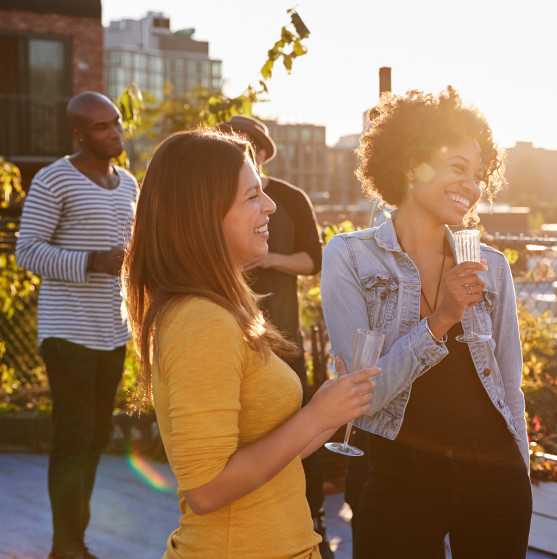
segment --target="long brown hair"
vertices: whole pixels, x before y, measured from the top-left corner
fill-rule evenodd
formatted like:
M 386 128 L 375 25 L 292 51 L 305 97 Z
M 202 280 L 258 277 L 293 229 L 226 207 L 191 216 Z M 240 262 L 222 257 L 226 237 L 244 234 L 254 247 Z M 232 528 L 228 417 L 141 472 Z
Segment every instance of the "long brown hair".
M 198 130 L 173 134 L 158 146 L 149 165 L 141 186 L 133 230 L 123 269 L 123 281 L 126 293 L 127 310 L 141 363 L 139 382 L 139 405 L 145 404 L 151 396 L 152 346 L 158 319 L 173 300 L 190 295 L 203 296 L 229 310 L 237 320 L 245 338 L 250 347 L 266 356 L 271 349 L 284 354 L 292 354 L 293 346 L 264 321 L 255 297 L 245 281 L 241 270 L 234 266 L 228 252 L 222 226 L 224 218 L 234 201 L 237 192 L 240 170 L 246 159 L 253 156 L 249 143 L 235 136 L 216 131 Z

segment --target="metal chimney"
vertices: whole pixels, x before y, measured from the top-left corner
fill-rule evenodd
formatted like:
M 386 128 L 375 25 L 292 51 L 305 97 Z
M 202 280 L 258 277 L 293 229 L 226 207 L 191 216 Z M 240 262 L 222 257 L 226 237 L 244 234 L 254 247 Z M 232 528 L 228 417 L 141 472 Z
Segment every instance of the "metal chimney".
M 392 93 L 391 78 L 391 67 L 380 67 L 379 70 L 379 93 L 380 97 L 387 93 Z

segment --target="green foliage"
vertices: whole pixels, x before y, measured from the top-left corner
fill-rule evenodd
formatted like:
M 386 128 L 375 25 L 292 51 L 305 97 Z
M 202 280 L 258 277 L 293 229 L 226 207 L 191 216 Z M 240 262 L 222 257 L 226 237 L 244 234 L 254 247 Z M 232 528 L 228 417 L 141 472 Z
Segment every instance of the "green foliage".
M 124 368 L 122 380 L 119 386 L 116 398 L 116 409 L 123 412 L 135 412 L 134 403 L 139 371 L 139 359 L 133 341 L 130 340 L 127 345 L 126 355 L 124 363 Z
M 19 168 L 15 165 L 7 161 L 0 157 L 0 208 L 7 208 L 21 204 L 25 196 L 25 192 L 22 185 L 21 178 L 21 174 Z
M 261 68 L 260 73 L 264 81 L 271 79 L 276 61 L 282 59 L 283 66 L 290 74 L 294 59 L 307 53 L 307 51 L 302 41 L 308 37 L 310 33 L 308 29 L 297 12 L 293 10 L 288 10 L 291 20 L 290 24 L 281 28 L 281 35 L 267 54 L 267 59 Z
M 7 248 L 3 248 L 0 252 L 0 324 L 3 330 L 12 328 L 11 321 L 18 312 L 23 312 L 27 304 L 35 297 L 40 281 L 38 276 L 17 266 L 15 255 Z M 11 246 L 15 238 L 17 223 L 11 216 L 11 211 L 20 207 L 25 196 L 25 192 L 22 185 L 20 172 L 17 166 L 0 158 L 0 206 L 2 213 L 2 226 L 0 230 L 0 247 Z M 5 359 L 7 349 L 4 337 L 0 329 L 0 377 L 0 411 L 4 411 L 15 405 L 10 402 L 28 385 L 29 375 L 23 376 L 13 367 L 8 365 Z M 30 375 L 35 378 L 34 372 Z
M 508 261 L 511 266 L 515 265 L 518 261 L 520 257 L 520 252 L 515 249 L 505 248 L 503 252 Z
M 557 325 L 553 320 L 550 313 L 537 314 L 531 313 L 524 305 L 519 304 L 518 308 L 519 324 L 520 329 L 524 363 L 523 374 L 525 387 L 536 388 L 544 384 L 553 382 L 552 367 L 556 351 Z
M 142 114 L 145 108 L 143 94 L 135 84 L 131 84 L 121 93 L 116 102 L 121 113 L 123 126 L 125 135 L 128 139 L 133 137 L 142 123 Z
M 16 311 L 23 309 L 24 302 L 28 300 L 35 295 L 40 282 L 39 277 L 34 274 L 19 267 L 16 262 L 15 255 L 13 254 L 0 253 L 0 314 L 6 318 L 11 319 Z
M 557 325 L 548 312 L 539 315 L 532 313 L 523 305 L 519 305 L 518 312 L 524 363 L 523 370 L 523 388 L 526 400 L 528 430 L 532 453 L 531 462 L 532 478 L 536 480 L 557 481 L 557 464 L 542 457 L 544 453 L 557 453 L 557 366 L 555 362 L 557 335 Z

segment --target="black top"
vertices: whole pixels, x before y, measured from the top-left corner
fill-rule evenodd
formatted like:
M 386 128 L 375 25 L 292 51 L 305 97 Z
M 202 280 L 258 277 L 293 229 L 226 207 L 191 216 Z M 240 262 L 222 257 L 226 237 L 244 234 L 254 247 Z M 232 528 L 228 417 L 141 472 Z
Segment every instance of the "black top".
M 269 253 L 290 254 L 305 252 L 310 256 L 314 264 L 313 274 L 321 270 L 322 249 L 315 215 L 310 200 L 302 190 L 283 181 L 271 177 L 264 191 L 276 204 L 278 210 L 270 217 L 269 230 Z M 297 277 L 277 270 L 257 268 L 249 275 L 251 286 L 257 294 L 271 294 L 259 303 L 270 322 L 292 341 L 298 340 L 299 324 L 297 290 Z
M 398 443 L 428 452 L 466 458 L 472 456 L 475 461 L 490 462 L 522 463 L 518 448 L 501 415 L 496 409 L 487 394 L 477 373 L 467 344 L 456 341 L 455 337 L 462 333 L 461 323 L 457 323 L 448 333 L 447 345 L 449 353 L 445 359 L 418 378 L 413 384 L 402 427 L 396 440 Z

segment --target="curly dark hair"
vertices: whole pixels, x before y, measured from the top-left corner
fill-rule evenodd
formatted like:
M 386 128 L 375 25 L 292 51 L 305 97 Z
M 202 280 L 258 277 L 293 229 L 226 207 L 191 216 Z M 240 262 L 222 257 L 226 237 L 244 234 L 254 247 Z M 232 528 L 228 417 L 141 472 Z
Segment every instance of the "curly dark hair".
M 437 96 L 413 90 L 402 96 L 388 96 L 368 112 L 372 127 L 362 136 L 358 150 L 359 164 L 357 174 L 365 193 L 371 196 L 380 196 L 387 204 L 400 205 L 407 191 L 407 173 L 415 166 L 430 160 L 435 151 L 446 145 L 454 145 L 466 138 L 476 139 L 480 147 L 483 166 L 483 190 L 491 202 L 503 184 L 503 165 L 502 156 L 492 137 L 492 131 L 482 114 L 476 109 L 464 106 L 457 91 L 449 85 L 446 90 Z

